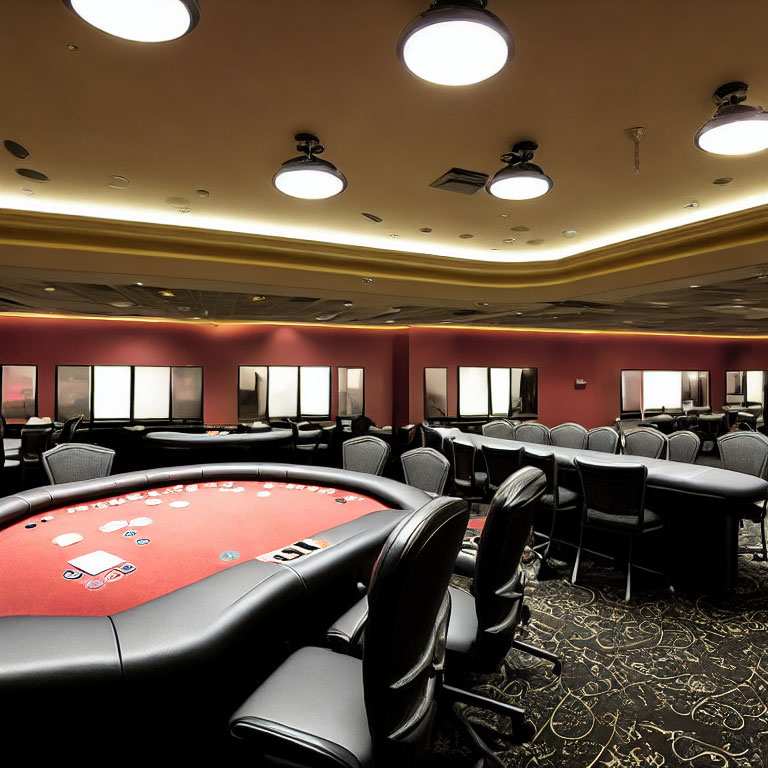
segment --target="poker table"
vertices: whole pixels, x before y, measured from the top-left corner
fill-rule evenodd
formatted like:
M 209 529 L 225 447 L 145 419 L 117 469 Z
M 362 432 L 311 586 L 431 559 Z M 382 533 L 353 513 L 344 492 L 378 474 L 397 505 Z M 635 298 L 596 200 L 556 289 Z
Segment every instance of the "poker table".
M 0 710 L 14 722 L 3 734 L 6 739 L 41 727 L 28 719 L 29 706 L 57 714 L 46 726 L 67 737 L 85 727 L 83 712 L 112 701 L 141 711 L 156 728 L 182 719 L 187 727 L 224 733 L 226 718 L 292 642 L 323 636 L 326 626 L 356 600 L 387 535 L 406 513 L 430 500 L 424 492 L 385 478 L 331 468 L 259 463 L 238 463 L 174 467 L 32 489 L 0 500 Z M 99 736 L 114 738 L 118 724 L 106 718 L 100 725 Z
M 534 452 L 554 453 L 560 471 L 561 483 L 580 491 L 573 458 L 580 456 L 616 464 L 626 463 L 643 464 L 647 467 L 647 505 L 664 513 L 666 534 L 666 548 L 661 556 L 666 557 L 675 578 L 696 589 L 729 589 L 735 587 L 738 575 L 738 539 L 740 518 L 754 516 L 754 505 L 762 503 L 768 496 L 768 481 L 758 477 L 715 467 L 628 455 L 618 455 L 584 449 L 565 448 L 465 433 L 453 428 L 437 428 L 442 437 L 471 443 L 480 451 L 484 445 L 512 448 L 521 447 Z

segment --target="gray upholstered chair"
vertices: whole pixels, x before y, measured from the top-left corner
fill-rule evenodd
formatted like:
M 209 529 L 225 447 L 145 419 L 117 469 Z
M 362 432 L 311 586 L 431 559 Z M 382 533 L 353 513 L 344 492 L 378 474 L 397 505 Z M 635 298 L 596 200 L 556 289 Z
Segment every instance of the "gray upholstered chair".
M 361 659 L 322 647 L 303 647 L 291 654 L 249 697 L 230 719 L 231 734 L 243 740 L 244 753 L 250 750 L 253 764 L 263 765 L 350 768 L 414 768 L 421 764 L 428 745 L 441 689 L 450 601 L 447 596 L 448 581 L 469 518 L 465 502 L 440 496 L 405 518 L 389 536 L 374 566 L 369 588 Z
M 345 441 L 342 446 L 342 460 L 344 469 L 375 475 L 382 475 L 391 451 L 389 444 L 374 436 L 364 435 Z
M 561 485 L 559 481 L 559 468 L 557 460 L 553 453 L 542 449 L 526 448 L 523 453 L 522 462 L 524 466 L 532 466 L 542 471 L 546 479 L 546 488 L 540 500 L 540 506 L 549 513 L 549 528 L 547 532 L 535 529 L 534 534 L 542 541 L 534 546 L 534 551 L 538 552 L 543 549 L 542 558 L 547 558 L 552 542 L 563 543 L 570 543 L 563 540 L 555 538 L 555 531 L 556 521 L 559 513 L 572 513 L 579 509 L 580 501 L 580 494 L 576 491 Z
M 768 480 L 768 438 L 761 433 L 748 431 L 736 431 L 727 433 L 717 439 L 721 460 L 721 466 L 725 469 L 752 475 Z M 742 553 L 751 553 L 763 560 L 768 559 L 768 549 L 766 542 L 765 520 L 768 501 L 764 500 L 743 511 L 741 515 L 741 520 L 748 519 L 760 524 L 762 545 L 759 550 L 752 548 L 743 548 L 738 551 Z
M 420 447 L 402 454 L 400 458 L 405 481 L 409 485 L 418 488 L 434 496 L 438 496 L 443 494 L 450 477 L 450 463 L 444 455 L 432 448 Z
M 698 453 L 701 443 L 699 436 L 688 430 L 679 430 L 668 436 L 668 460 L 687 463 L 694 463 Z
M 514 427 L 520 422 L 498 419 L 482 425 L 481 429 L 484 436 L 501 438 L 506 439 L 513 439 L 514 431 Z
M 505 480 L 522 466 L 522 460 L 523 448 L 493 446 L 485 444 L 481 448 L 488 474 L 488 489 L 491 494 L 496 492 Z
M 524 422 L 515 426 L 514 433 L 514 439 L 522 442 L 526 442 L 547 445 L 551 445 L 550 432 L 548 427 L 537 422 Z
M 580 449 L 585 447 L 587 432 L 586 428 L 579 424 L 574 422 L 566 422 L 551 428 L 550 433 L 550 437 L 551 445 L 559 447 L 572 448 Z
M 579 568 L 585 529 L 593 529 L 625 535 L 628 539 L 628 547 L 625 601 L 631 600 L 631 583 L 632 569 L 636 568 L 660 575 L 666 575 L 659 571 L 634 564 L 633 559 L 633 543 L 637 536 L 663 529 L 663 518 L 645 506 L 647 468 L 644 464 L 612 463 L 596 461 L 582 455 L 573 459 L 581 479 L 583 504 L 579 543 L 571 579 L 572 583 L 576 583 Z
M 646 427 L 639 427 L 625 431 L 624 442 L 624 454 L 657 459 L 666 459 L 668 454 L 668 437 L 660 431 L 654 428 Z
M 619 453 L 620 447 L 620 435 L 616 428 L 605 426 L 600 426 L 588 430 L 585 444 L 585 448 L 592 451 L 598 451 L 613 454 Z
M 81 481 L 109 476 L 111 472 L 115 451 L 111 449 L 93 445 L 77 443 L 64 443 L 47 451 L 42 454 L 42 463 L 49 480 L 53 484 Z

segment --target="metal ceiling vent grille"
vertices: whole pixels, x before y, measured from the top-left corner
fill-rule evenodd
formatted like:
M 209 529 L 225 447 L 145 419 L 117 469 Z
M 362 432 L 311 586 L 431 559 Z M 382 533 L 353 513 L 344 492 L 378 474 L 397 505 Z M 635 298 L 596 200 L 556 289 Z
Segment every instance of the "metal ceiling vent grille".
M 473 195 L 484 187 L 488 179 L 488 175 L 481 172 L 476 172 L 454 167 L 428 185 L 434 188 L 466 195 Z

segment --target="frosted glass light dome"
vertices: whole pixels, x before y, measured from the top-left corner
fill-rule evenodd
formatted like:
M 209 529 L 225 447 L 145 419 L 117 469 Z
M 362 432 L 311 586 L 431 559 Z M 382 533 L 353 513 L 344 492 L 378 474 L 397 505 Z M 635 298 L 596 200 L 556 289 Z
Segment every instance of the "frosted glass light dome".
M 490 78 L 501 70 L 514 51 L 514 43 L 504 24 L 493 14 L 486 10 L 484 0 L 467 0 L 463 2 L 447 2 L 439 0 L 404 29 L 397 46 L 398 56 L 412 73 L 422 79 L 439 85 L 454 86 L 470 85 Z
M 307 199 L 323 199 L 332 197 L 342 192 L 346 185 L 346 180 L 337 170 L 335 174 L 325 167 L 310 167 L 306 162 L 303 166 L 290 168 L 282 167 L 274 177 L 274 184 L 277 189 L 287 195 L 298 198 Z M 319 160 L 315 160 L 318 164 L 331 165 Z
M 199 20 L 199 8 L 196 0 L 62 0 L 68 7 L 89 24 L 111 35 L 129 40 L 141 42 L 162 42 L 176 39 L 185 35 L 193 29 Z
M 513 168 L 500 170 L 491 180 L 488 187 L 489 193 L 498 198 L 508 200 L 525 200 L 540 197 L 549 192 L 553 184 L 551 178 L 542 172 L 523 171 Z

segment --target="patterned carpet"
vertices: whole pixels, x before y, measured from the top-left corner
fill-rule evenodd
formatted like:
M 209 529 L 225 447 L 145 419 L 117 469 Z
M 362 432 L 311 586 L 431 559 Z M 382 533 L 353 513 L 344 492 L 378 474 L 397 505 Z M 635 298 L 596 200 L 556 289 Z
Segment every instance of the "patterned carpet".
M 526 595 L 533 616 L 518 638 L 557 652 L 562 657 L 562 677 L 553 676 L 551 664 L 514 652 L 509 655 L 510 677 L 503 672 L 472 681 L 476 690 L 526 708 L 536 731 L 531 743 L 520 746 L 499 745 L 499 765 L 527 768 L 569 768 L 659 766 L 762 768 L 768 765 L 768 565 L 741 555 L 738 586 L 735 593 L 689 597 L 669 592 L 656 582 L 637 582 L 630 605 L 623 603 L 624 572 L 597 562 L 584 561 L 577 586 L 569 584 L 570 565 L 554 561 L 546 579 L 530 581 Z M 455 768 L 475 765 L 468 739 L 450 718 L 442 717 L 437 728 L 434 751 L 425 765 L 431 768 Z M 470 719 L 503 728 L 504 722 L 479 710 L 467 709 Z M 749 524 L 742 534 L 743 543 L 757 543 L 757 527 Z

